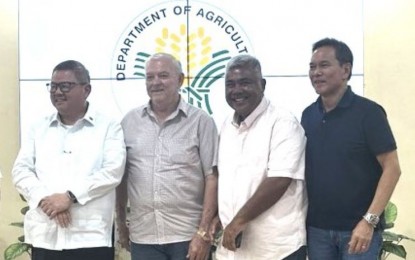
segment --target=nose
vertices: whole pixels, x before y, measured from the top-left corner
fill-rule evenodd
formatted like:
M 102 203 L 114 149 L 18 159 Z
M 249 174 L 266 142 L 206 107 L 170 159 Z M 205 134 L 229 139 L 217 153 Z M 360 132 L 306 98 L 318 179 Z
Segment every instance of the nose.
M 160 82 L 161 80 L 159 76 L 155 76 L 153 80 L 155 82 Z
M 150 85 L 158 85 L 162 82 L 161 81 L 160 77 L 156 76 L 149 81 Z
M 61 87 L 57 87 L 55 91 L 50 93 L 53 95 L 62 95 L 63 93 L 60 88 Z
M 238 94 L 242 93 L 244 89 L 243 88 L 241 85 L 237 84 L 234 85 L 234 86 L 230 88 L 226 88 L 226 92 L 229 94 Z
M 310 76 L 317 76 L 321 75 L 321 68 L 320 70 L 319 66 L 314 67 L 316 68 L 310 69 Z
M 243 91 L 247 89 L 248 87 L 248 85 L 244 83 L 240 82 L 237 81 L 237 83 L 236 81 L 233 89 L 235 91 Z

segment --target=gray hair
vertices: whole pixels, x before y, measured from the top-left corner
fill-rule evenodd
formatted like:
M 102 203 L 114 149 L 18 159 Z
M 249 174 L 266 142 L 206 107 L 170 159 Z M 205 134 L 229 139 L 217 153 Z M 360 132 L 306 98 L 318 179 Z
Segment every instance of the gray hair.
M 183 73 L 182 67 L 180 61 L 173 56 L 173 55 L 166 53 L 158 52 L 160 53 L 156 53 L 149 57 L 148 61 L 147 59 L 147 64 L 150 60 L 162 58 L 166 58 L 172 61 L 172 62 L 176 68 L 178 73 L 180 74 L 184 74 Z
M 251 55 L 243 54 L 244 55 L 239 55 L 232 58 L 228 63 L 226 67 L 226 73 L 227 73 L 231 70 L 239 68 L 244 68 L 251 69 L 256 72 L 259 78 L 262 78 L 262 74 L 261 67 L 259 60 L 252 56 Z

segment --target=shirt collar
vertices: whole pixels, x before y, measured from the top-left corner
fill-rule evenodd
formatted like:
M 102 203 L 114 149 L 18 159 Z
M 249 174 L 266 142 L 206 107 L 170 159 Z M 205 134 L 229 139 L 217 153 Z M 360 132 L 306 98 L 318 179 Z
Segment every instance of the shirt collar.
M 252 125 L 261 114 L 266 111 L 267 108 L 269 104 L 269 100 L 264 96 L 258 106 L 241 122 L 240 121 L 240 125 L 238 125 L 238 117 L 236 113 L 234 113 L 232 123 L 235 127 L 239 127 L 243 124 L 244 125 L 248 128 L 252 126 Z
M 178 105 L 176 109 L 169 117 L 169 118 L 173 118 L 176 117 L 179 112 L 182 112 L 185 117 L 187 117 L 189 112 L 189 107 L 190 105 L 185 102 L 181 97 Z M 142 116 L 149 115 L 153 117 L 155 117 L 155 115 L 151 107 L 151 101 L 150 101 L 148 102 L 147 102 L 143 110 L 142 111 Z
M 355 94 L 351 89 L 351 86 L 348 85 L 346 90 L 345 92 L 336 106 L 336 108 L 346 108 L 350 106 L 354 98 Z M 323 108 L 322 100 L 320 95 L 317 100 L 318 105 L 321 110 L 324 111 Z
M 79 121 L 85 121 L 94 126 L 97 113 L 97 111 L 91 107 L 91 105 L 88 101 L 87 103 L 87 111 L 84 116 L 84 117 L 78 120 Z M 62 123 L 59 116 L 58 112 L 55 113 L 50 116 L 49 121 L 49 125 L 51 126 L 55 126 L 59 123 Z

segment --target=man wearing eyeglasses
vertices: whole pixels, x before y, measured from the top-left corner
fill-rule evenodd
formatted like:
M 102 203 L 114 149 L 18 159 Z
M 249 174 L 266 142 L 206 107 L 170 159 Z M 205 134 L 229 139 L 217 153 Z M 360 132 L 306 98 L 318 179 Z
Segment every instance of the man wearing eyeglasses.
M 47 86 L 51 101 L 57 112 L 45 117 L 35 124 L 22 142 L 21 148 L 12 171 L 13 181 L 17 189 L 26 199 L 30 207 L 25 216 L 24 225 L 25 242 L 32 245 L 32 260 L 67 260 L 90 259 L 111 260 L 115 258 L 112 240 L 113 215 L 115 203 L 115 188 L 121 181 L 124 169 L 126 152 L 121 127 L 119 123 L 97 112 L 87 100 L 91 90 L 89 72 L 80 62 L 69 60 L 57 65 L 53 70 L 51 82 Z

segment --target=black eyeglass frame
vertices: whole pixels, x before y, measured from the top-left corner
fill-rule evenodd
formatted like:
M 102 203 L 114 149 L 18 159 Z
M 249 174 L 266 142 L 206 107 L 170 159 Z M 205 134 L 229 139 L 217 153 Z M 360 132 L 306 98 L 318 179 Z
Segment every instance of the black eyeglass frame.
M 56 92 L 58 88 L 63 93 L 67 93 L 71 91 L 76 85 L 84 85 L 88 83 L 83 83 L 64 81 L 66 82 L 58 82 L 60 83 L 52 82 L 46 83 L 46 85 L 48 92 L 52 93 Z

